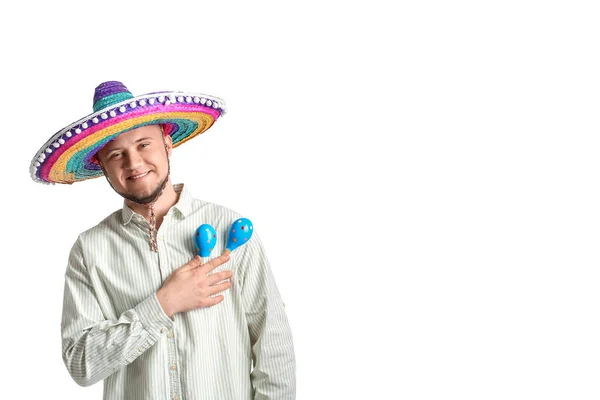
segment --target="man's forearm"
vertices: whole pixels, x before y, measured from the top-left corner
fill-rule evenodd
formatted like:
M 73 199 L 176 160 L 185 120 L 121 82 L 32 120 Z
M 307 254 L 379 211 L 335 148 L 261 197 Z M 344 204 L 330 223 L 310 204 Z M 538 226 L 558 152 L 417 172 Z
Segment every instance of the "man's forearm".
M 84 329 L 77 328 L 84 321 L 75 319 L 70 323 L 63 324 L 63 359 L 70 374 L 76 383 L 82 386 L 89 386 L 104 379 L 124 366 L 132 362 L 145 351 L 156 343 L 164 327 L 172 328 L 172 320 L 165 315 L 153 294 L 134 308 L 123 313 L 117 321 L 104 320 Z

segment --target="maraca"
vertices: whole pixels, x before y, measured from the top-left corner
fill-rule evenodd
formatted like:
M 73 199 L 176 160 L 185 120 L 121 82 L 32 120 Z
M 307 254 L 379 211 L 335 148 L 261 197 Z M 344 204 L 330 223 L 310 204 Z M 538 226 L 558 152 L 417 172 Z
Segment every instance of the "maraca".
M 231 225 L 227 240 L 226 249 L 223 254 L 227 254 L 244 244 L 249 240 L 253 232 L 253 226 L 250 220 L 246 218 L 240 218 Z M 208 257 L 214 248 L 217 240 L 216 232 L 213 226 L 209 224 L 203 224 L 195 230 L 194 241 L 197 254 L 203 258 Z
M 252 235 L 253 231 L 253 227 L 252 223 L 249 219 L 245 218 L 240 218 L 235 221 L 232 225 L 229 232 L 227 239 L 226 251 L 224 253 L 230 252 L 234 250 L 248 241 Z
M 201 257 L 208 257 L 213 249 L 217 241 L 216 232 L 213 226 L 209 224 L 201 224 L 197 229 L 194 236 L 194 241 L 197 253 Z

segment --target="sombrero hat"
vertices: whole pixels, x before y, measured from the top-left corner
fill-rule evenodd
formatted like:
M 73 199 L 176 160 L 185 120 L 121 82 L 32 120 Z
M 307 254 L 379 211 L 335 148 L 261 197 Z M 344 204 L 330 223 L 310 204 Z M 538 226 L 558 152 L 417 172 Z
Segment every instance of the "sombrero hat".
M 103 172 L 95 160 L 96 153 L 108 142 L 124 132 L 146 125 L 161 124 L 165 134 L 169 134 L 175 147 L 201 134 L 210 128 L 219 116 L 225 114 L 225 105 L 223 99 L 208 95 L 174 91 L 150 93 L 134 97 L 122 82 L 110 81 L 101 84 L 95 89 L 93 109 L 92 113 L 60 130 L 43 145 L 32 160 L 30 168 L 32 179 L 37 182 L 49 184 L 59 183 L 68 184 L 102 176 Z

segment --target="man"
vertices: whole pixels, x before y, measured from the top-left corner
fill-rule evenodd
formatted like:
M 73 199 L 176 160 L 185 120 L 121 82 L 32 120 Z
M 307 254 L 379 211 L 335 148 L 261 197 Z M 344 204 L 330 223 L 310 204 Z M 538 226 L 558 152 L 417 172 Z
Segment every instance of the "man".
M 122 208 L 79 236 L 72 249 L 66 271 L 62 324 L 63 359 L 70 374 L 79 385 L 86 386 L 104 380 L 104 399 L 177 399 L 295 399 L 295 362 L 291 333 L 280 296 L 259 238 L 256 234 L 244 245 L 231 252 L 224 249 L 224 240 L 231 224 L 241 216 L 226 208 L 193 198 L 185 186 L 171 183 L 169 158 L 174 147 L 206 131 L 224 111 L 223 100 L 210 96 L 173 92 L 153 93 L 135 97 L 120 82 L 105 82 L 96 88 L 93 113 L 58 132 L 40 150 L 32 162 L 31 171 L 34 180 L 44 183 L 71 183 L 104 175 L 112 188 L 125 199 Z M 219 238 L 213 252 L 221 255 L 204 263 L 196 254 L 193 238 L 195 230 L 203 223 L 212 224 Z

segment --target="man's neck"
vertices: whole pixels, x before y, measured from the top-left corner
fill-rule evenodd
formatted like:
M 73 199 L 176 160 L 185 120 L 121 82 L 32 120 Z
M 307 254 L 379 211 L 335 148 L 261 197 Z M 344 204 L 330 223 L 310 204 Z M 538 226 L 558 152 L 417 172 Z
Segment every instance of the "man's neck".
M 156 219 L 156 229 L 158 229 L 162 222 L 164 217 L 171 207 L 176 204 L 179 198 L 179 194 L 175 191 L 170 179 L 169 179 L 161 195 L 159 196 L 154 205 L 154 211 Z M 126 204 L 136 213 L 142 215 L 150 223 L 150 208 L 145 205 L 142 205 L 129 200 L 125 200 Z

